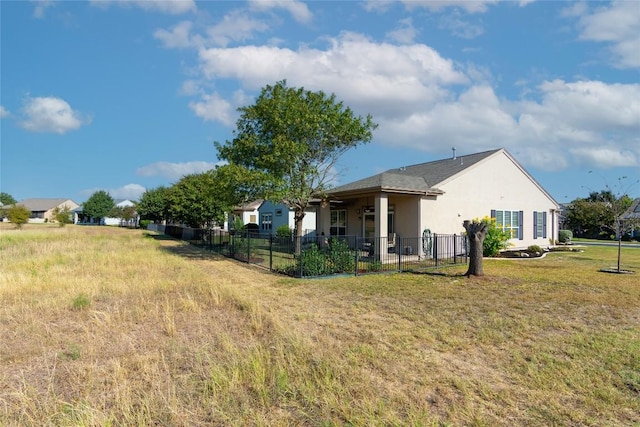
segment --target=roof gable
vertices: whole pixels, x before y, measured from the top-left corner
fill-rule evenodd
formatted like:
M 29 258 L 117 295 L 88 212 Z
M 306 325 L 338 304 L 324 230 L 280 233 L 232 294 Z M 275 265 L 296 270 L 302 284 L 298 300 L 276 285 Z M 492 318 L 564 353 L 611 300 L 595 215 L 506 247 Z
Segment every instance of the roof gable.
M 32 212 L 37 211 L 46 211 L 50 210 L 67 202 L 78 205 L 70 199 L 58 198 L 33 198 L 31 199 L 25 199 L 18 203 L 19 204 L 24 206 Z
M 504 151 L 502 148 L 490 151 L 429 162 L 392 169 L 379 174 L 337 187 L 328 193 L 332 195 L 343 193 L 366 191 L 375 191 L 398 192 L 418 194 L 438 194 L 443 192 L 436 187 L 441 183 L 499 152 Z

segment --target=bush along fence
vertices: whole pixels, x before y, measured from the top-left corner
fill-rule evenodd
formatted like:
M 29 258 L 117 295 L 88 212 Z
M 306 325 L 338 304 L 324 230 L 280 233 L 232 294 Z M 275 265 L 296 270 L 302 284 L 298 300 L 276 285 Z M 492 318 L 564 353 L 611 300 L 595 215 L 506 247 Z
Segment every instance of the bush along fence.
M 465 235 L 424 234 L 420 237 L 405 237 L 395 236 L 392 241 L 387 237 L 365 238 L 357 236 L 324 236 L 282 237 L 249 231 L 228 231 L 216 229 L 195 229 L 176 226 L 151 225 L 147 228 L 207 249 L 227 257 L 266 268 L 272 271 L 295 277 L 317 277 L 335 274 L 351 274 L 356 275 L 386 272 L 407 272 L 431 269 L 451 265 L 468 263 L 468 243 Z

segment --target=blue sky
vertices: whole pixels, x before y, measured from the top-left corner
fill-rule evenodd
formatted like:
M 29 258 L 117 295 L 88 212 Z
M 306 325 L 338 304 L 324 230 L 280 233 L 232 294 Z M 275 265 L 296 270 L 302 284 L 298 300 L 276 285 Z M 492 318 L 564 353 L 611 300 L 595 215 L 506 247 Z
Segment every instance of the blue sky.
M 36 197 L 70 198 L 81 204 L 96 190 L 106 190 L 115 198 L 137 199 L 147 189 L 174 184 L 182 175 L 211 169 L 218 161 L 213 142 L 231 139 L 239 107 L 251 104 L 262 87 L 286 78 L 289 85 L 334 94 L 359 115 L 371 114 L 379 125 L 372 142 L 347 153 L 337 167 L 338 185 L 392 168 L 450 157 L 455 145 L 458 155 L 504 147 L 562 204 L 607 186 L 640 197 L 640 2 L 462 1 L 423 1 L 307 2 L 270 0 L 254 1 L 1 1 L 0 190 L 19 200 Z

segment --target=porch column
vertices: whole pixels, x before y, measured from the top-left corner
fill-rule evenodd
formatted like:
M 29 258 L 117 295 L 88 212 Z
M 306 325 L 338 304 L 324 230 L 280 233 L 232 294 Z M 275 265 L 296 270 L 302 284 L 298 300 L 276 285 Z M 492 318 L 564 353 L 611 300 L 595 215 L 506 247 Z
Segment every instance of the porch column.
M 382 254 L 386 252 L 388 232 L 388 197 L 385 193 L 381 193 L 375 197 L 375 212 L 376 234 L 377 239 L 375 243 L 376 246 L 375 253 L 378 257 Z
M 325 242 L 330 236 L 330 228 L 331 224 L 330 211 L 330 205 L 329 201 L 321 202 L 321 203 L 318 209 L 316 221 L 317 221 L 316 230 L 317 237 L 318 237 L 320 246 L 323 247 Z

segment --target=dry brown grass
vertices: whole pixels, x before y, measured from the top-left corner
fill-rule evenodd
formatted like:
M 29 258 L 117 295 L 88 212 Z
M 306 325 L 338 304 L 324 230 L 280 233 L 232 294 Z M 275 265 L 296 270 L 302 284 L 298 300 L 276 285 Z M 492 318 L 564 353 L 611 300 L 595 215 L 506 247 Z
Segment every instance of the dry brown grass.
M 193 426 L 216 425 L 632 425 L 640 423 L 640 294 L 638 276 L 598 273 L 597 269 L 615 264 L 615 248 L 589 248 L 583 253 L 558 253 L 539 260 L 488 260 L 485 266 L 486 278 L 466 280 L 451 270 L 444 276 L 402 274 L 308 280 L 282 278 L 143 231 L 101 227 L 27 227 L 19 232 L 0 227 L 0 425 L 141 425 Z M 640 271 L 640 249 L 623 252 L 624 267 Z

